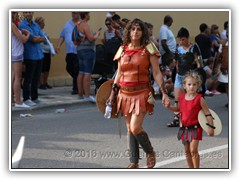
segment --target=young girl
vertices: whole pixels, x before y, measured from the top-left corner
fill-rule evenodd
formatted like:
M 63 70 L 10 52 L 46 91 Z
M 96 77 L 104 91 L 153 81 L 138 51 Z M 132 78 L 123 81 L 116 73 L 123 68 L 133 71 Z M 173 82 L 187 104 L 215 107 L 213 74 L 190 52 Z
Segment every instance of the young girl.
M 195 72 L 188 72 L 184 77 L 183 83 L 183 87 L 186 93 L 181 93 L 179 99 L 179 104 L 175 106 L 166 105 L 166 107 L 171 110 L 175 112 L 180 112 L 182 127 L 180 127 L 178 134 L 178 139 L 181 139 L 185 147 L 186 158 L 189 168 L 199 168 L 200 160 L 198 152 L 198 148 L 199 140 L 202 140 L 202 133 L 203 129 L 201 127 L 198 122 L 198 112 L 202 109 L 207 118 L 208 123 L 213 126 L 213 119 L 211 115 L 205 100 L 202 94 L 198 94 L 198 91 L 201 85 L 201 79 L 199 75 Z M 215 135 L 213 129 L 209 126 L 208 135 L 211 136 Z

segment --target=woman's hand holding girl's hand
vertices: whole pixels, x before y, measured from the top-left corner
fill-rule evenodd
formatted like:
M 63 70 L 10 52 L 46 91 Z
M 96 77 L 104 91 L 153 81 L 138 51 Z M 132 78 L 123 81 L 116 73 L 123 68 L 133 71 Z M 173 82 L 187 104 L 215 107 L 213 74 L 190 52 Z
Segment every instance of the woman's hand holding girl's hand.
M 163 104 L 167 109 L 170 105 L 170 100 L 167 94 L 163 94 L 162 97 L 162 102 Z

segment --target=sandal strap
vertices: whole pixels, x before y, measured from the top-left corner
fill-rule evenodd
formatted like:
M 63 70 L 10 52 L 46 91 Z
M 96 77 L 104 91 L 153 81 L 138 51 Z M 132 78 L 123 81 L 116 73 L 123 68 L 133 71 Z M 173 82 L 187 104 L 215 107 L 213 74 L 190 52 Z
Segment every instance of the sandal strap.
M 139 165 L 134 163 L 130 163 L 127 168 L 131 168 L 136 169 L 134 168 L 139 168 Z
M 179 120 L 174 120 L 166 125 L 169 127 L 178 127 L 179 125 Z
M 155 166 L 156 162 L 156 155 L 154 151 L 152 152 L 147 154 L 147 164 L 148 168 L 153 168 Z
M 179 120 L 180 117 L 179 114 L 175 114 L 174 117 L 174 121 Z

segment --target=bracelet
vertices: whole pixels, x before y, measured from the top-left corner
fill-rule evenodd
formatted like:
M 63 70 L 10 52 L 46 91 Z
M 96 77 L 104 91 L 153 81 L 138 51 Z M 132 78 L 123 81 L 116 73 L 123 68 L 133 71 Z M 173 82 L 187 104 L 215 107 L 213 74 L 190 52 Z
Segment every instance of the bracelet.
M 164 84 L 164 83 L 159 87 L 161 88 L 159 88 L 162 94 L 167 94 L 167 90 Z

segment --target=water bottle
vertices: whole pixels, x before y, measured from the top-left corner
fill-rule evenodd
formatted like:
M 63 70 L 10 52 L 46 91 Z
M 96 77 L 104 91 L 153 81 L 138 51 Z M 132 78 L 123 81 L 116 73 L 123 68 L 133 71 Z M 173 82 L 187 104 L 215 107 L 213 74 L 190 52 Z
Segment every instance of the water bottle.
M 104 116 L 106 119 L 110 119 L 111 118 L 111 114 L 112 108 L 111 103 L 108 103 L 106 107 Z

